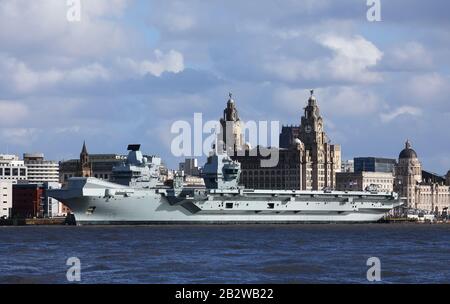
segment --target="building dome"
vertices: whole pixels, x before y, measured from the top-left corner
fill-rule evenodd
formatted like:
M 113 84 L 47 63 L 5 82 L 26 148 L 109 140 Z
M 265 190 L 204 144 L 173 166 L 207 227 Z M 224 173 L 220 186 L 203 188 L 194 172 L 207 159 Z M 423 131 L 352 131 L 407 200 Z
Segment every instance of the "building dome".
M 315 96 L 314 95 L 314 90 L 310 90 L 310 95 L 311 93 L 309 100 L 308 100 L 311 105 L 311 103 L 315 104 L 316 102 L 317 101 Z
M 411 148 L 411 144 L 409 140 L 408 139 L 405 145 L 405 149 L 402 150 L 399 155 L 399 159 L 411 159 L 418 158 L 417 154 L 414 149 Z
M 233 98 L 232 99 L 232 94 L 230 91 L 229 96 L 228 104 L 229 103 L 230 104 L 234 104 L 235 102 Z

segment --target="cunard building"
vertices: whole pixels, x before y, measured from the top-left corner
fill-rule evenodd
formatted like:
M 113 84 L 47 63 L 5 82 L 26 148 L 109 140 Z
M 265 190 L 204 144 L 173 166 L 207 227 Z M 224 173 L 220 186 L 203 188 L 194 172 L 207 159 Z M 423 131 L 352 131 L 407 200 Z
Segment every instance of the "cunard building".
M 240 162 L 242 170 L 241 177 L 241 183 L 248 188 L 265 189 L 306 190 L 320 190 L 326 188 L 335 188 L 336 182 L 336 172 L 341 171 L 341 149 L 339 145 L 331 144 L 325 132 L 323 120 L 313 90 L 304 110 L 300 126 L 284 126 L 280 135 L 280 148 L 271 148 L 273 153 L 278 153 L 278 162 L 273 166 L 261 166 L 261 161 L 267 159 L 267 148 L 263 147 L 258 147 L 251 149 L 249 145 L 243 144 L 241 125 L 241 121 L 238 114 L 235 101 L 230 98 L 224 111 L 224 116 L 221 121 L 222 129 L 219 139 L 224 141 L 228 151 L 234 150 L 232 158 Z M 234 139 L 232 143 L 226 142 L 229 138 Z M 264 154 L 260 150 L 266 150 Z M 223 136 L 228 133 L 228 137 Z

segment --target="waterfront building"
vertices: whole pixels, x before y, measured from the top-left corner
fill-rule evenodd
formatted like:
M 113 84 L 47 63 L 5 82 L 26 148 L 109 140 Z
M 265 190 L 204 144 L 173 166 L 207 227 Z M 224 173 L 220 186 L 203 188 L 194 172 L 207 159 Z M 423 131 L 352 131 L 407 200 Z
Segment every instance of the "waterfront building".
M 86 144 L 84 141 L 83 145 L 82 150 L 80 154 L 80 160 L 78 164 L 76 176 L 81 177 L 92 177 L 93 172 L 92 168 L 92 164 L 89 159 L 89 155 L 87 151 Z
M 27 218 L 44 217 L 44 189 L 42 185 L 36 184 L 31 184 L 25 183 L 23 184 L 14 184 L 13 187 L 12 214 L 13 217 L 23 218 Z
M 311 175 L 312 190 L 319 190 L 325 188 L 335 188 L 335 174 L 341 170 L 341 149 L 340 145 L 331 144 L 329 139 L 325 132 L 323 119 L 320 113 L 320 110 L 313 90 L 311 90 L 311 95 L 308 101 L 308 105 L 304 108 L 304 114 L 301 119 L 300 132 L 300 136 L 299 138 L 305 146 L 305 150 L 309 152 L 312 170 Z
M 383 172 L 376 172 L 360 171 L 358 172 L 340 172 L 336 174 L 336 190 L 343 191 L 363 191 L 370 188 L 375 189 L 381 192 L 393 192 L 394 188 L 394 177 L 393 173 Z
M 56 189 L 60 189 L 62 185 L 58 182 L 46 182 L 42 184 L 42 186 L 44 190 L 43 201 L 43 216 L 52 218 L 55 217 L 65 216 L 71 211 L 64 204 L 57 200 L 53 198 L 48 196 L 48 194 L 47 190 Z
M 238 155 L 232 158 L 241 163 L 241 172 L 240 183 L 247 188 L 256 189 L 287 190 L 295 190 L 304 189 L 308 187 L 306 178 L 303 176 L 310 176 L 310 172 L 305 172 L 311 168 L 303 165 L 304 145 L 298 140 L 289 148 L 281 148 L 271 153 L 278 153 L 279 160 L 276 166 L 272 167 L 262 167 L 261 162 L 270 158 L 264 153 L 260 153 L 261 147 L 257 147 L 252 150 L 245 151 L 245 155 Z
M 244 146 L 244 142 L 242 130 L 242 126 L 241 122 L 236 105 L 235 101 L 232 97 L 232 95 L 230 92 L 227 105 L 223 112 L 223 116 L 220 120 L 221 130 L 218 136 L 219 144 L 224 146 L 229 155 L 233 155 L 237 151 L 241 150 Z
M 69 177 L 85 176 L 94 177 L 105 180 L 109 180 L 111 176 L 113 167 L 125 161 L 126 157 L 125 155 L 111 154 L 89 154 L 85 142 L 83 145 L 79 159 L 74 159 L 60 162 L 60 167 L 59 180 L 63 185 Z
M 28 176 L 27 172 L 27 168 L 25 165 L 23 160 L 19 160 L 19 157 L 15 155 L 10 155 L 2 154 L 0 157 L 0 180 L 6 180 L 15 183 L 19 181 L 23 181 L 27 180 Z
M 354 172 L 377 172 L 394 173 L 397 162 L 395 159 L 384 158 L 374 157 L 358 157 L 354 159 Z
M 331 144 L 324 130 L 324 123 L 313 91 L 311 91 L 311 95 L 304 110 L 304 114 L 301 118 L 301 122 L 300 126 L 284 126 L 280 135 L 279 164 L 273 168 L 264 168 L 257 164 L 263 157 L 259 155 L 253 156 L 249 147 L 245 147 L 246 152 L 243 157 L 239 155 L 231 157 L 239 161 L 242 167 L 241 182 L 246 187 L 254 187 L 258 189 L 285 189 L 308 190 L 320 190 L 326 188 L 335 188 L 336 182 L 336 173 L 341 171 L 341 149 L 340 145 Z
M 104 180 L 110 180 L 113 167 L 117 166 L 126 161 L 126 155 L 112 154 L 89 154 L 85 142 L 83 145 L 79 159 L 73 159 L 59 162 L 60 167 L 59 178 L 61 184 L 65 184 L 70 177 L 93 177 Z M 144 155 L 148 160 L 150 162 L 159 164 L 160 168 L 161 181 L 167 180 L 168 176 L 168 171 L 166 167 L 162 162 L 160 157 L 152 155 Z
M 204 179 L 202 177 L 196 176 L 186 175 L 188 176 L 184 176 L 184 185 L 187 187 L 205 187 Z
M 282 129 L 279 138 L 279 147 L 288 149 L 289 148 L 294 144 L 295 139 L 300 138 L 300 126 L 294 125 L 291 125 L 287 126 L 282 126 Z
M 27 180 L 31 183 L 43 183 L 47 182 L 54 183 L 59 183 L 59 166 L 58 162 L 54 161 L 44 160 L 44 154 L 40 153 L 24 153 L 23 156 L 23 160 L 28 172 L 28 176 Z
M 12 185 L 13 185 L 11 181 L 4 181 L 0 180 L 0 219 L 4 218 L 2 219 L 10 218 L 12 214 Z
M 406 207 L 439 214 L 448 209 L 450 205 L 450 184 L 447 178 L 441 177 L 435 174 L 422 170 L 422 166 L 420 161 L 416 152 L 412 147 L 410 141 L 406 141 L 405 147 L 399 154 L 398 164 L 396 168 L 395 190 L 406 200 Z
M 192 176 L 196 176 L 196 177 L 200 176 L 201 167 L 198 166 L 198 160 L 195 158 L 186 158 L 184 162 L 179 163 L 179 171 L 181 171 L 185 174 L 183 175 Z
M 346 161 L 342 161 L 341 168 L 341 172 L 345 172 L 349 173 L 350 172 L 354 172 L 354 160 L 344 160 Z

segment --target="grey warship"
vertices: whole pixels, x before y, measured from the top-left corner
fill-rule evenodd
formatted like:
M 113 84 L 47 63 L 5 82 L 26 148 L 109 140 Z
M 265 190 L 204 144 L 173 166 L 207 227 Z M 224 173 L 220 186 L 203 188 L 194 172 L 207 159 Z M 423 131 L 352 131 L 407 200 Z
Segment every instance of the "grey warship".
M 149 161 L 140 150 L 140 145 L 128 145 L 129 152 L 126 162 L 114 168 L 111 182 L 91 177 L 71 177 L 64 188 L 51 190 L 49 195 L 67 205 L 73 211 L 77 225 L 162 224 L 244 224 L 268 223 L 272 224 L 305 223 L 358 223 L 377 222 L 389 211 L 402 204 L 396 193 L 380 193 L 375 191 L 349 192 L 332 191 L 266 190 L 247 189 L 239 185 L 241 167 L 237 161 L 233 161 L 226 153 L 215 150 L 209 156 L 202 170 L 202 175 L 206 187 L 184 187 L 181 177 L 175 177 L 173 186 L 167 187 L 158 183 L 159 163 L 155 161 Z

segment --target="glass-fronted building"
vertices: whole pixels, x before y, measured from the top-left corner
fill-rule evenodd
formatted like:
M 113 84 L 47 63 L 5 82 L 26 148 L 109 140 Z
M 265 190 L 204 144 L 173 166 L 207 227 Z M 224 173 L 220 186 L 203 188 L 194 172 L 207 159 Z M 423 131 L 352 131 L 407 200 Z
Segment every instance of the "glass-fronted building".
M 359 172 L 377 172 L 394 173 L 396 164 L 397 163 L 395 159 L 382 158 L 372 157 L 359 157 L 354 159 L 354 172 L 358 173 Z

